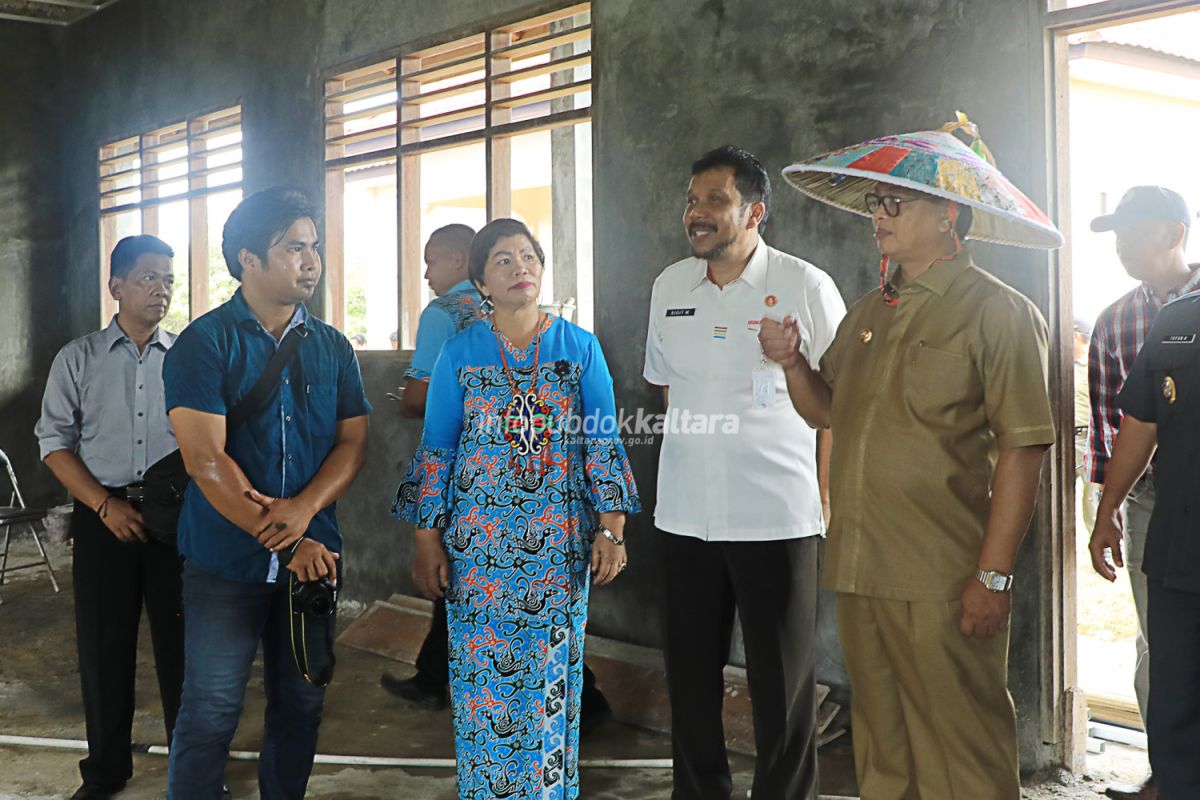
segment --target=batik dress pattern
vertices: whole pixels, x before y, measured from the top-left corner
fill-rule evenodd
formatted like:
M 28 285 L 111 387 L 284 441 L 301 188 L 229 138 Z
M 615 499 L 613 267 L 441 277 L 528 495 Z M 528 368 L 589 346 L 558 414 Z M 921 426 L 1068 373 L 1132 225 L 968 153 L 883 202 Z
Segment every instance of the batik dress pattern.
M 520 350 L 499 335 L 488 319 L 476 323 L 446 343 L 431 378 L 423 440 L 399 488 L 393 512 L 417 526 L 439 528 L 451 564 L 447 600 L 459 796 L 471 800 L 502 798 L 565 800 L 578 797 L 578 727 L 591 550 L 600 512 L 641 510 L 630 466 L 618 434 L 611 378 L 596 337 L 560 318 L 548 316 L 531 345 Z

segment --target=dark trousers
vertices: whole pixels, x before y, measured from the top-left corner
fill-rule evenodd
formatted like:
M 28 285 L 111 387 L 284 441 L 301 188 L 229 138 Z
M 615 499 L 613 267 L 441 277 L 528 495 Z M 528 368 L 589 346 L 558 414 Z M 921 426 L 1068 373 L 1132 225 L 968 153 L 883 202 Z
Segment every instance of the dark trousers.
M 1148 580 L 1150 664 L 1148 739 L 1151 765 L 1159 795 L 1164 800 L 1189 800 L 1200 796 L 1200 594 L 1166 588 L 1161 582 L 1152 578 Z
M 818 538 L 749 542 L 709 542 L 659 531 L 665 575 L 665 655 L 671 704 L 674 769 L 673 800 L 729 800 L 732 788 L 722 718 L 724 691 L 723 669 L 728 659 L 735 609 L 741 620 L 757 752 L 752 792 L 755 800 L 816 800 L 817 780 L 814 640 L 816 623 Z
M 415 663 L 417 670 L 414 679 L 430 692 L 444 692 L 449 682 L 449 634 L 445 599 L 434 600 L 432 618 L 430 630 L 423 642 Z M 594 713 L 602 713 L 607 706 L 607 702 L 597 688 L 595 675 L 584 663 L 583 669 L 583 688 L 581 696 L 581 717 L 587 717 Z
M 326 691 L 303 680 L 292 651 L 286 575 L 277 584 L 236 582 L 205 571 L 187 561 L 183 573 L 183 599 L 188 622 L 186 630 L 186 670 L 182 705 L 168 764 L 168 800 L 217 800 L 221 797 L 224 769 L 244 704 L 245 693 L 260 641 L 263 649 L 263 682 L 267 700 L 258 772 L 261 800 L 303 800 L 313 764 Z
M 73 580 L 77 645 L 88 742 L 88 756 L 79 763 L 84 784 L 100 787 L 119 787 L 132 776 L 131 731 L 134 709 L 138 633 L 143 603 L 148 614 L 167 739 L 169 745 L 179 709 L 184 665 L 180 562 L 174 547 L 156 542 L 126 544 L 119 541 L 90 508 L 76 501 L 70 531 L 73 538 Z

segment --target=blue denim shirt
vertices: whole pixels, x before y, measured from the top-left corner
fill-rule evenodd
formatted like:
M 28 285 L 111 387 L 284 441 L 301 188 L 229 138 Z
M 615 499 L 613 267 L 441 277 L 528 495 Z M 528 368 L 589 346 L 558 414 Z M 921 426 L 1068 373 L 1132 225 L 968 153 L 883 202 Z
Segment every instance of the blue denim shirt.
M 295 357 L 283 370 L 273 400 L 228 435 L 226 450 L 258 491 L 272 497 L 293 498 L 311 481 L 332 448 L 338 421 L 368 414 L 371 408 L 365 395 L 357 359 L 348 340 L 336 329 L 308 315 L 301 305 L 288 328 L 299 327 L 304 335 Z M 229 301 L 194 321 L 179 336 L 164 362 L 163 373 L 167 411 L 180 407 L 226 416 L 254 385 L 279 345 L 250 312 L 240 290 Z M 194 481 L 187 489 L 178 529 L 179 553 L 203 569 L 229 579 L 247 582 L 273 582 L 278 574 L 278 560 L 251 535 L 218 514 Z M 333 504 L 314 516 L 306 535 L 338 553 L 343 548 Z
M 419 318 L 415 347 L 410 366 L 404 373 L 403 377 L 426 381 L 430 379 L 435 364 L 445 342 L 480 318 L 480 292 L 468 279 L 453 286 L 445 295 L 434 298 L 426 307 Z

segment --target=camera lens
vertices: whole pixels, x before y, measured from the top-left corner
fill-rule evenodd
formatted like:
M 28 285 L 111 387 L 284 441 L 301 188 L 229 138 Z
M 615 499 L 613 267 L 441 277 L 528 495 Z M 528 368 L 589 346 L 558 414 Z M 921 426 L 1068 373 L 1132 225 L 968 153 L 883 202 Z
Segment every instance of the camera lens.
M 308 613 L 315 616 L 329 616 L 332 612 L 333 608 L 330 596 L 325 592 L 314 592 L 310 598 L 307 607 Z

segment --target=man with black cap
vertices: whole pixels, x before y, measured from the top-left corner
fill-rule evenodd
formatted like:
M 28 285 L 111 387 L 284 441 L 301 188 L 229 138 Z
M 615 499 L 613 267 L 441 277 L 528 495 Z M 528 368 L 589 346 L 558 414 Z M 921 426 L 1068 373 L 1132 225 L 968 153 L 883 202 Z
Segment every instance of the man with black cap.
M 1094 568 L 1110 582 L 1117 574 L 1104 556 L 1107 549 L 1118 567 L 1128 565 L 1138 624 L 1135 690 L 1144 725 L 1150 730 L 1151 682 L 1148 582 L 1156 578 L 1151 561 L 1143 562 L 1156 496 L 1156 474 L 1147 457 L 1140 470 L 1127 481 L 1115 468 L 1114 446 L 1125 414 L 1132 411 L 1117 399 L 1143 346 L 1154 341 L 1150 334 L 1161 309 L 1171 301 L 1200 289 L 1200 271 L 1185 261 L 1184 250 L 1192 217 L 1182 196 L 1161 186 L 1138 186 L 1126 192 L 1114 213 L 1095 218 L 1091 225 L 1093 232 L 1115 231 L 1118 256 L 1128 274 L 1143 283 L 1103 311 L 1095 324 L 1089 355 L 1089 383 L 1092 411 L 1087 469 L 1089 480 L 1105 485 L 1090 546 Z M 1159 797 L 1153 775 L 1140 786 L 1108 788 L 1107 797 L 1149 799 Z M 1132 414 L 1140 421 L 1154 421 L 1141 414 Z

